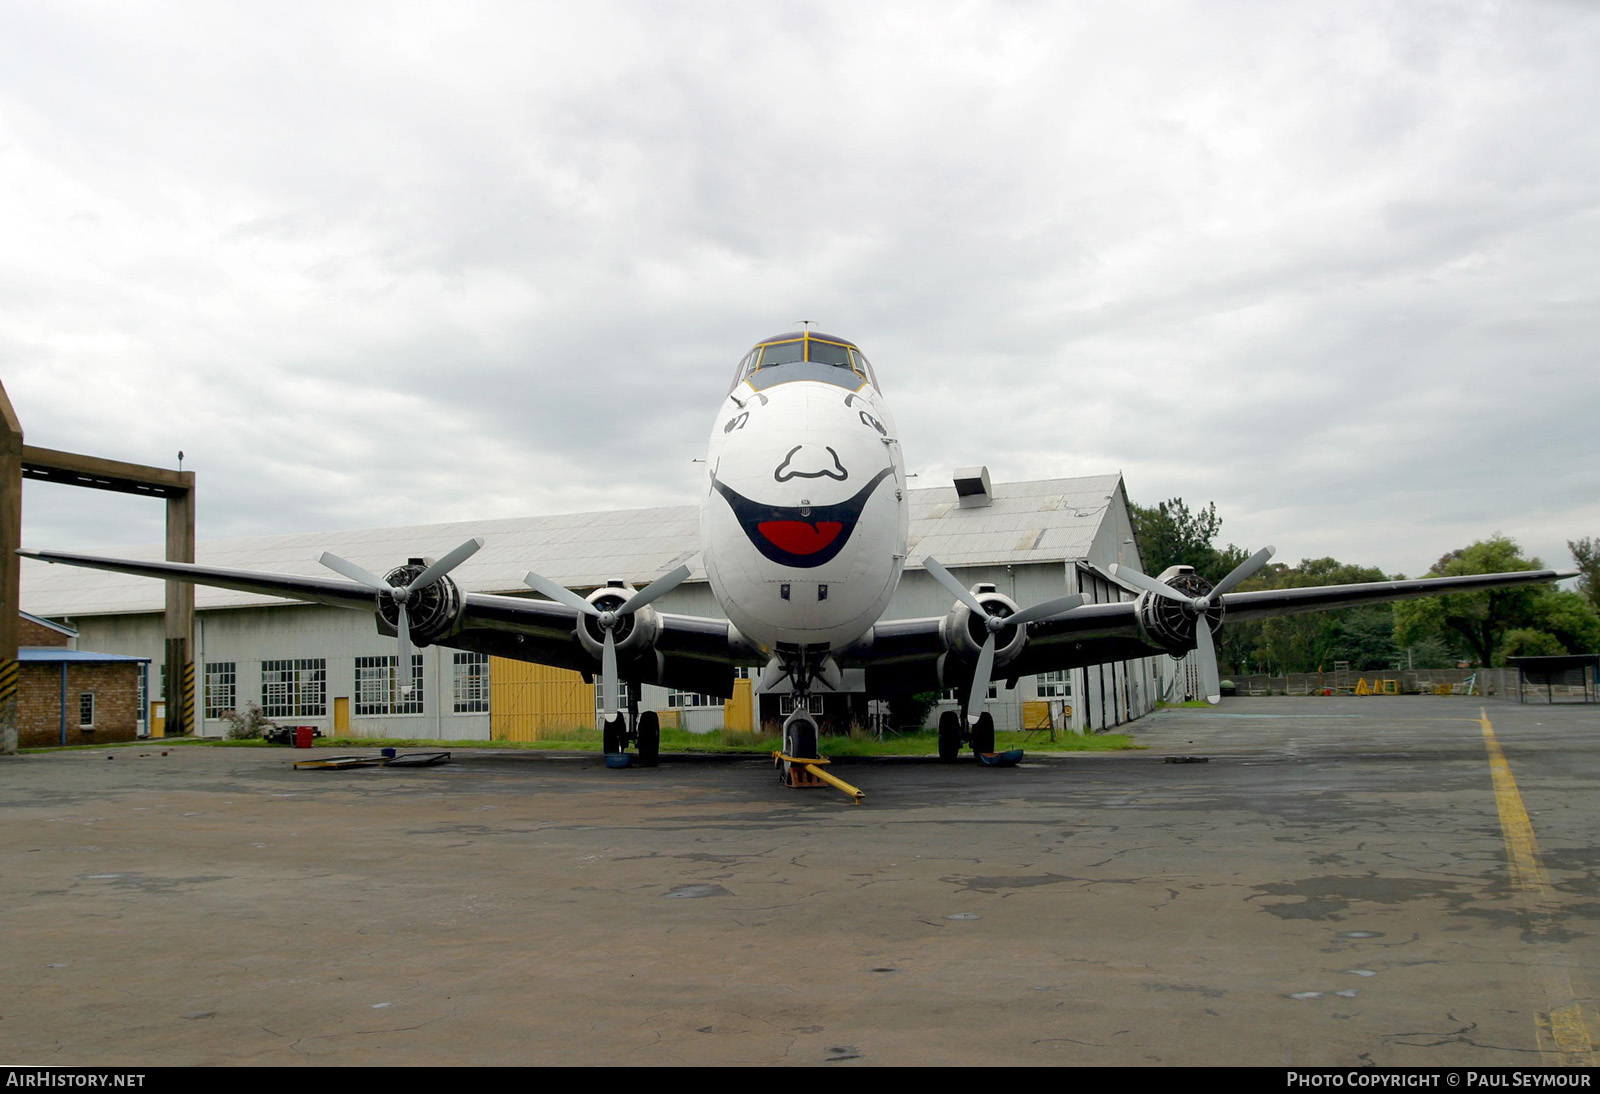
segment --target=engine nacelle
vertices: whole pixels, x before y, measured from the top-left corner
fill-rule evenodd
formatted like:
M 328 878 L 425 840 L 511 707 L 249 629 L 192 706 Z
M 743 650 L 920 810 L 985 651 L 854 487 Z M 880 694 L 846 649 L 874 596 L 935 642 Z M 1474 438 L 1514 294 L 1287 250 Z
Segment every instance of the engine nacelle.
M 624 664 L 653 649 L 660 628 L 658 615 L 649 604 L 617 619 L 613 632 L 618 660 Z M 588 602 L 603 611 L 616 611 L 637 591 L 619 581 L 596 589 L 586 597 Z M 578 637 L 585 650 L 598 661 L 603 657 L 604 631 L 594 617 L 584 614 L 578 620 Z
M 413 595 L 406 605 L 412 644 L 420 649 L 455 633 L 463 609 L 461 595 L 456 584 L 446 575 Z M 422 559 L 410 559 L 407 564 L 391 570 L 384 578 L 391 586 L 404 586 L 418 577 L 426 567 Z M 383 597 L 380 601 L 377 618 L 377 630 L 385 635 L 396 635 L 398 627 L 398 609 L 393 601 Z
M 985 620 L 958 600 L 941 623 L 941 635 L 948 653 L 969 666 L 975 665 L 989 633 Z M 1001 676 L 1000 670 L 1019 655 L 1027 641 L 1024 627 L 1008 626 L 995 633 L 994 676 Z M 997 592 L 993 584 L 980 583 L 972 587 L 972 593 L 990 614 L 996 616 L 1011 616 L 1020 609 L 1011 598 Z
M 1146 591 L 1137 600 L 1138 618 L 1143 637 L 1149 644 L 1161 647 L 1174 657 L 1181 657 L 1195 648 L 1198 616 L 1192 607 Z M 1201 597 L 1209 593 L 1213 586 L 1188 566 L 1173 566 L 1164 571 L 1156 578 L 1189 597 Z M 1221 602 L 1211 604 L 1206 613 L 1213 635 L 1222 621 L 1224 612 Z

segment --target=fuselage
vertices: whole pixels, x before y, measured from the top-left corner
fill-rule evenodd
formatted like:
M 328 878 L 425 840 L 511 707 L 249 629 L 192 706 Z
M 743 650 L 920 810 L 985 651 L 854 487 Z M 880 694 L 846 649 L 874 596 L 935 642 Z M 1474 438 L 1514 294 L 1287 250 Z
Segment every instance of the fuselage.
M 707 456 L 707 485 L 701 504 L 701 545 L 708 578 L 720 606 L 746 639 L 770 653 L 781 645 L 839 648 L 859 637 L 881 616 L 894 592 L 904 564 L 908 525 L 904 465 L 894 426 L 870 366 L 852 342 L 807 331 L 764 340 L 744 359 L 712 428 Z

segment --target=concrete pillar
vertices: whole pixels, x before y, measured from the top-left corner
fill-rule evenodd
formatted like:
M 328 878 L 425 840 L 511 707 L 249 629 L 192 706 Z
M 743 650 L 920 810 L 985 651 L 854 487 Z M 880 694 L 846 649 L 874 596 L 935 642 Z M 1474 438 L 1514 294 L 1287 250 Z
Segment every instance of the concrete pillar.
M 17 680 L 18 676 L 17 649 L 19 634 L 20 590 L 20 559 L 16 553 L 21 544 L 21 511 L 23 430 L 9 400 L 0 384 L 0 755 L 16 754 L 18 738 Z
M 165 628 L 166 683 L 163 697 L 167 714 L 165 733 L 169 736 L 191 735 L 198 731 L 195 712 L 194 615 L 194 585 L 170 580 L 166 585 Z M 166 560 L 190 563 L 195 562 L 195 505 L 194 472 L 182 472 L 184 491 L 166 499 Z

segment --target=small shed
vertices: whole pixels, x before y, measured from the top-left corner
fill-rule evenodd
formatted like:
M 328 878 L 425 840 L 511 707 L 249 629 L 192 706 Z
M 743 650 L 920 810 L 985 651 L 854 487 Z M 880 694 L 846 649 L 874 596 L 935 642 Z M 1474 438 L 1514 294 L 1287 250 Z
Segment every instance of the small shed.
M 1558 689 L 1566 701 L 1593 703 L 1600 697 L 1600 653 L 1562 655 L 1507 657 L 1507 664 L 1518 671 L 1519 681 L 1518 694 L 1519 702 L 1525 702 L 1531 685 L 1536 696 L 1540 687 L 1544 689 L 1546 701 L 1556 703 Z
M 22 612 L 20 636 L 27 644 L 18 649 L 18 746 L 34 747 L 131 741 L 138 735 L 141 686 L 149 659 L 145 657 L 88 652 L 71 648 L 77 637 L 76 629 Z

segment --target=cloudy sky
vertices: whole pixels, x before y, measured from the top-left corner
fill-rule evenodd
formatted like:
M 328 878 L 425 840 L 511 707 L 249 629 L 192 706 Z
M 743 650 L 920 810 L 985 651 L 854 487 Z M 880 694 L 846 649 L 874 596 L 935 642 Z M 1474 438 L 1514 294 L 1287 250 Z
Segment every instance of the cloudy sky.
M 199 472 L 201 539 L 692 502 L 714 407 L 748 345 L 803 318 L 860 343 L 879 371 L 919 484 L 945 484 L 953 467 L 984 462 L 999 481 L 1122 471 L 1134 500 L 1216 501 L 1226 541 L 1419 573 L 1444 551 L 1501 530 L 1555 566 L 1569 564 L 1565 540 L 1600 533 L 1600 148 L 1600 8 L 1583 3 L 544 3 L 4 3 L 0 13 L 0 374 L 32 444 L 168 466 Z M 36 483 L 25 489 L 24 543 L 80 550 L 160 541 L 158 504 Z

